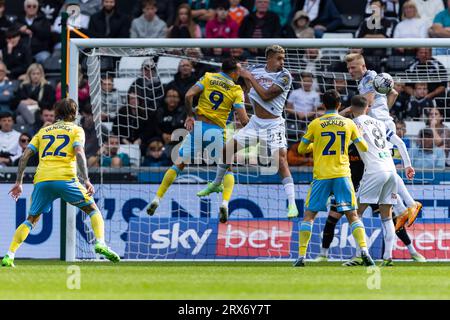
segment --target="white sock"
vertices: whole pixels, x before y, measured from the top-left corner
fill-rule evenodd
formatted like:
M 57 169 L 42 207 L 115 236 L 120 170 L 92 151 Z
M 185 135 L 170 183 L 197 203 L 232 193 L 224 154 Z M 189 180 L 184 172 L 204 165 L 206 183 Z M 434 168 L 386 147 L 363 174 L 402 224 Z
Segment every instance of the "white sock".
M 417 253 L 417 252 L 413 245 L 412 244 L 412 243 L 408 245 L 407 248 L 410 254 L 412 255 Z
M 393 209 L 395 216 L 399 216 L 400 215 L 407 209 L 405 205 L 404 204 L 402 197 L 398 194 L 397 195 L 397 202 L 393 207 Z
M 360 257 L 361 257 L 361 256 L 363 252 L 367 255 L 368 255 L 368 250 L 365 246 L 365 248 L 360 248 L 359 251 L 359 255 L 358 253 L 358 249 L 357 251 L 357 255 L 355 256 Z
M 228 169 L 229 169 L 230 165 L 226 164 L 219 164 L 217 167 L 215 180 L 212 182 L 216 185 L 220 185 L 222 183 L 223 179 L 224 176 Z
M 104 239 L 96 239 L 97 242 L 102 245 L 106 245 L 106 244 Z
M 287 177 L 282 180 L 282 181 L 288 200 L 289 205 L 296 205 L 295 200 L 295 189 L 292 177 Z
M 328 254 L 329 248 L 321 248 L 321 252 L 320 255 L 326 257 L 328 257 Z
M 14 253 L 10 251 L 8 251 L 7 254 L 11 259 L 14 259 L 15 257 L 15 253 Z
M 356 244 L 356 252 L 355 256 L 357 257 L 361 257 L 361 253 L 362 249 L 360 248 L 358 244 Z
M 385 247 L 383 257 L 383 259 L 387 260 L 392 258 L 392 253 L 396 236 L 395 235 L 395 228 L 391 218 L 387 218 L 387 219 L 382 220 L 383 234 Z
M 402 178 L 397 174 L 397 181 L 398 193 L 406 203 L 407 207 L 412 207 L 416 204 L 414 200 L 409 193 L 406 187 Z
M 152 201 L 153 203 L 155 201 L 159 203 L 160 201 L 162 199 L 157 196 L 156 195 Z
M 227 200 L 223 200 L 222 202 L 222 206 L 227 207 L 228 207 L 228 201 Z

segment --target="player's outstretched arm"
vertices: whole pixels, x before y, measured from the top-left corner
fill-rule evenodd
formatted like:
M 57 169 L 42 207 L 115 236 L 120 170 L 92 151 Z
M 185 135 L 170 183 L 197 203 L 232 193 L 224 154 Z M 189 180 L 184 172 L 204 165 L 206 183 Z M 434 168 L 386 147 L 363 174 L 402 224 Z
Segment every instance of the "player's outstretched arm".
M 268 101 L 273 99 L 283 93 L 283 89 L 279 86 L 275 84 L 273 84 L 270 88 L 266 89 L 258 83 L 251 73 L 250 71 L 241 68 L 240 71 L 240 75 L 243 79 L 248 81 L 255 90 L 260 97 L 265 101 Z
M 87 160 L 85 155 L 84 148 L 80 146 L 76 146 L 74 150 L 76 154 L 76 159 L 78 170 L 78 172 L 83 180 L 85 184 L 88 195 L 90 196 L 95 193 L 95 190 L 93 186 L 90 182 L 89 180 L 88 173 Z
M 415 171 L 413 167 L 405 144 L 401 138 L 397 135 L 391 131 L 387 135 L 388 140 L 398 148 L 401 157 L 403 161 L 404 166 L 406 175 L 409 180 L 413 180 L 415 173 Z
M 387 96 L 387 100 L 388 108 L 391 109 L 397 99 L 399 94 L 395 89 L 391 89 Z
M 27 165 L 29 159 L 34 153 L 34 152 L 31 148 L 27 147 L 23 153 L 22 156 L 19 161 L 18 170 L 16 181 L 15 185 L 13 186 L 9 192 L 9 193 L 16 202 L 22 193 L 23 189 L 22 190 L 23 177 L 25 169 Z

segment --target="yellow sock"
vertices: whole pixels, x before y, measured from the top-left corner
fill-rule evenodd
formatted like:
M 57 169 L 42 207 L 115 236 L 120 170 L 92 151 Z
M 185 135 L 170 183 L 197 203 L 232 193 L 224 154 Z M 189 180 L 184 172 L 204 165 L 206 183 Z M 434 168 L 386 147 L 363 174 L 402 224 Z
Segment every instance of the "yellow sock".
M 104 242 L 104 221 L 101 212 L 97 210 L 95 211 L 94 211 L 89 214 L 91 222 L 92 229 L 93 229 L 96 239 L 101 242 Z
M 351 224 L 352 231 L 352 234 L 355 240 L 359 245 L 360 248 L 367 248 L 365 233 L 365 229 L 363 223 L 359 220 L 355 221 Z
M 179 170 L 176 166 L 172 166 L 171 168 L 167 170 L 159 187 L 156 194 L 158 198 L 162 198 L 168 189 L 175 180 L 179 172 Z
M 32 228 L 32 224 L 27 220 L 19 226 L 16 230 L 9 248 L 9 252 L 14 253 L 15 253 L 20 246 L 25 240 L 29 234 Z
M 234 176 L 233 173 L 230 172 L 225 175 L 223 182 L 224 189 L 223 190 L 223 200 L 229 202 L 230 199 L 232 194 L 235 182 Z
M 309 242 L 311 238 L 312 230 L 312 223 L 308 221 L 303 221 L 301 224 L 300 228 L 299 241 L 299 256 L 304 257 L 306 256 L 306 253 Z

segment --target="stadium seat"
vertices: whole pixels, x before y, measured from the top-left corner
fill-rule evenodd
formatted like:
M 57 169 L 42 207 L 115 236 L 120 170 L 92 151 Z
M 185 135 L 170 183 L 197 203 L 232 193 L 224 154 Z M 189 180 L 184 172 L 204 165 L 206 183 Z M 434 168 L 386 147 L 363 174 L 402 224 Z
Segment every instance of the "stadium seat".
M 387 57 L 386 64 L 386 71 L 389 72 L 402 72 L 406 70 L 411 64 L 415 59 L 415 57 L 411 56 L 399 56 L 391 55 Z
M 361 14 L 341 14 L 341 18 L 343 27 L 347 29 L 356 30 L 357 30 L 359 26 L 364 19 L 364 16 Z
M 426 127 L 426 126 L 425 122 L 421 121 L 405 121 L 406 129 L 406 135 L 409 136 L 417 136 L 420 130 Z
M 138 167 L 140 166 L 141 154 L 140 147 L 139 145 L 131 144 L 121 144 L 119 148 L 119 153 L 124 153 L 128 155 L 130 159 L 130 165 L 133 167 Z
M 157 70 L 162 84 L 164 85 L 168 83 L 174 79 L 174 75 L 178 72 L 178 67 L 179 63 L 181 60 L 180 58 L 161 56 L 158 60 L 157 66 Z
M 450 56 L 446 55 L 437 55 L 432 58 L 434 58 L 443 64 L 446 69 L 449 70 L 450 68 Z
M 102 126 L 103 124 L 107 129 L 110 133 L 111 132 L 113 128 L 113 124 L 115 123 L 111 122 L 102 122 Z
M 322 56 L 338 56 L 342 59 L 348 52 L 348 48 L 325 48 L 327 49 L 322 49 L 321 52 Z M 348 32 L 346 33 L 324 33 L 322 38 L 325 39 L 344 39 L 353 38 L 353 34 Z
M 143 62 L 149 58 L 147 57 L 129 57 L 123 56 L 120 60 L 118 68 L 118 76 L 122 78 L 137 77 L 141 75 L 141 67 Z
M 119 93 L 121 95 L 127 94 L 128 90 L 133 82 L 137 79 L 135 78 L 114 78 L 113 82 L 114 86 L 114 87 Z
M 338 11 L 342 14 L 362 14 L 365 12 L 367 1 L 359 1 L 339 0 L 333 0 L 334 3 Z

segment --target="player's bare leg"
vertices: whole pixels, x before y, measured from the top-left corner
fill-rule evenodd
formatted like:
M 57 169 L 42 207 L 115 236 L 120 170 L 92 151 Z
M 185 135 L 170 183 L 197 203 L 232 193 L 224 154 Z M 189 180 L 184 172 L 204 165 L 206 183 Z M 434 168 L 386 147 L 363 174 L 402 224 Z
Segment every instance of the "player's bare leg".
M 317 213 L 306 209 L 303 220 L 300 227 L 299 240 L 299 254 L 298 259 L 294 262 L 293 267 L 304 267 L 305 265 L 306 254 L 309 242 L 311 238 L 312 233 L 313 223 Z
M 155 212 L 158 207 L 159 207 L 160 201 L 177 177 L 179 173 L 181 173 L 184 169 L 186 165 L 182 162 L 174 165 L 166 171 L 166 172 L 154 198 L 150 203 L 146 211 L 148 215 L 152 216 Z
M 283 148 L 278 150 L 277 154 L 279 167 L 278 172 L 282 180 L 283 185 L 288 199 L 288 218 L 296 218 L 299 213 L 295 201 L 295 191 L 294 182 L 291 173 L 289 169 L 287 158 L 287 150 Z
M 2 266 L 7 267 L 15 267 L 14 262 L 15 254 L 18 249 L 28 236 L 31 230 L 35 227 L 41 216 L 41 214 L 36 215 L 29 215 L 27 218 L 16 230 L 7 253 L 2 260 Z
M 392 257 L 392 253 L 394 245 L 395 237 L 395 229 L 394 225 L 392 221 L 392 205 L 388 204 L 380 204 L 379 206 L 380 214 L 382 222 L 383 234 L 385 247 L 383 255 L 383 262 L 381 266 L 393 266 Z

